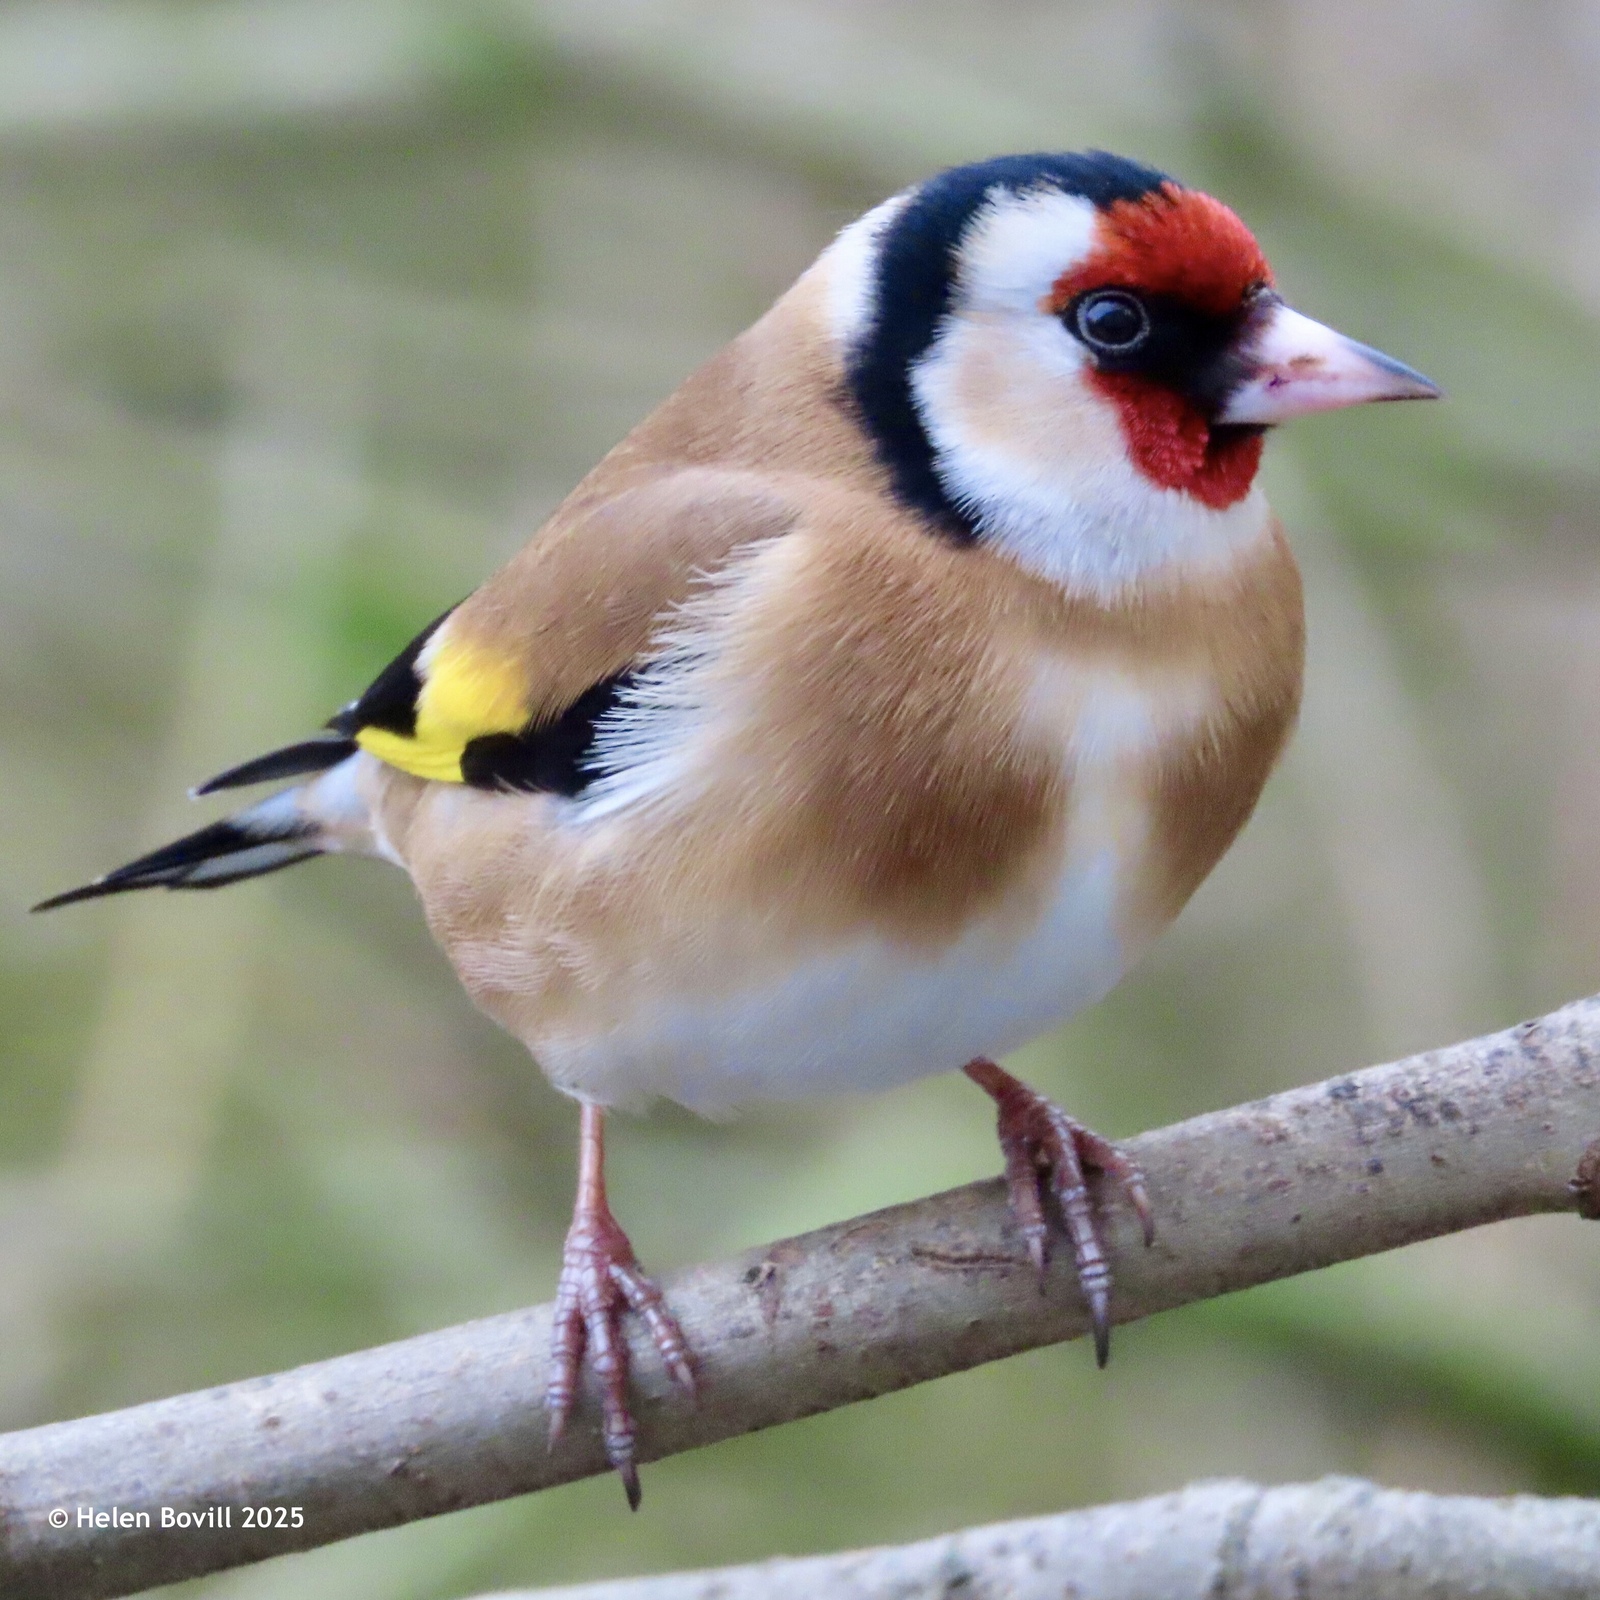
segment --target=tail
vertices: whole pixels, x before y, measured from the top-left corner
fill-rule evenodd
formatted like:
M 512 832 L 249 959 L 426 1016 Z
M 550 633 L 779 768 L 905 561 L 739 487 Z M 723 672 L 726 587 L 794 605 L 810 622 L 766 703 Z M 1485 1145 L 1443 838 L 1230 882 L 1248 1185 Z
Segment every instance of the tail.
M 84 900 L 145 888 L 193 889 L 214 888 L 281 869 L 324 852 L 329 846 L 323 826 L 302 803 L 308 785 L 279 792 L 230 817 L 211 824 L 109 872 L 87 884 L 46 899 L 31 909 L 45 911 Z M 355 751 L 354 742 L 346 739 L 319 739 L 278 751 L 234 769 L 199 787 L 197 793 L 331 768 Z
M 325 771 L 356 752 L 358 747 L 354 738 L 320 736 L 276 750 L 233 767 L 197 786 L 191 793 L 197 798 L 217 791 Z

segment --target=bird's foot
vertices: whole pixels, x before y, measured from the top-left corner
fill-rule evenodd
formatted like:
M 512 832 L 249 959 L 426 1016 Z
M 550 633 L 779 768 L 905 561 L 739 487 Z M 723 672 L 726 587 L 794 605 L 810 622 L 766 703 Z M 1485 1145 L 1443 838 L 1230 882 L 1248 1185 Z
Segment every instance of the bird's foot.
M 1093 1211 L 1085 1174 L 1087 1167 L 1106 1173 L 1122 1186 L 1141 1222 L 1146 1246 L 1154 1237 L 1153 1214 L 1140 1168 L 1116 1146 L 1066 1115 L 1058 1106 L 987 1059 L 980 1058 L 966 1066 L 965 1073 L 995 1100 L 1011 1209 L 1043 1288 L 1050 1250 L 1050 1230 L 1045 1208 L 1045 1193 L 1054 1193 L 1073 1248 L 1077 1276 L 1090 1311 L 1097 1362 L 1103 1368 L 1109 1355 L 1111 1271 Z
M 636 1427 L 628 1405 L 629 1348 L 622 1331 L 622 1314 L 630 1309 L 643 1319 L 668 1374 L 693 1400 L 697 1385 L 689 1347 L 678 1321 L 667 1308 L 660 1287 L 641 1270 L 628 1238 L 602 1198 L 597 1204 L 580 1205 L 567 1234 L 554 1311 L 550 1373 L 545 1396 L 551 1449 L 561 1437 L 573 1406 L 585 1353 L 598 1382 L 602 1412 L 602 1437 L 607 1460 L 621 1477 L 630 1507 L 637 1510 L 640 1502 L 640 1484 L 635 1455 Z

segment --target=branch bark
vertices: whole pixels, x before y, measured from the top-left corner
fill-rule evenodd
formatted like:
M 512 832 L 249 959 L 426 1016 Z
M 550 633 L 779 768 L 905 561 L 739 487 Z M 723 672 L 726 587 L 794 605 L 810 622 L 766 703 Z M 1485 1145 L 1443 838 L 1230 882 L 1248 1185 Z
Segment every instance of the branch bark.
M 551 1317 L 547 1304 L 217 1389 L 0 1436 L 0 1590 L 11 1600 L 110 1597 L 605 1471 L 591 1403 L 550 1453 L 540 1406 Z M 1128 1143 L 1148 1176 L 1160 1234 L 1148 1252 L 1121 1203 L 1107 1206 L 1119 1321 L 1517 1214 L 1600 1208 L 1600 997 L 1506 1031 L 1148 1133 Z M 642 1459 L 649 1460 L 881 1394 L 1085 1332 L 1086 1318 L 1069 1270 L 1058 1266 L 1041 1295 L 995 1181 L 968 1186 L 693 1269 L 667 1287 L 702 1365 L 702 1403 L 693 1410 L 668 1386 L 638 1329 L 632 1329 Z M 243 1507 L 300 1508 L 297 1526 L 246 1527 Z M 163 1513 L 200 1516 L 199 1526 L 163 1526 Z M 206 1516 L 232 1507 L 231 1526 Z
M 1348 1600 L 1359 1595 L 1387 1600 L 1580 1600 L 1600 1592 L 1600 1502 L 1527 1496 L 1496 1499 L 1383 1490 L 1357 1479 L 1331 1478 L 1312 1484 L 1267 1488 L 1240 1481 L 1208 1482 L 1155 1498 L 966 1530 L 906 1546 L 492 1596 L 481 1600 L 917 1600 L 1061 1600 L 1214 1600 L 1220 1596 L 1248 1596 L 1250 1600 Z

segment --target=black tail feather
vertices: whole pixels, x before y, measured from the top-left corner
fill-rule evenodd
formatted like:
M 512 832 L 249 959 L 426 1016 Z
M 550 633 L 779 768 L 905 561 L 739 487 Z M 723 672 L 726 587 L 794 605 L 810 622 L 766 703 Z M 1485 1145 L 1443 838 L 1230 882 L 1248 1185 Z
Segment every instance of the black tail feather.
M 37 912 L 121 892 L 158 887 L 195 889 L 216 887 L 274 871 L 321 853 L 312 825 L 296 822 L 250 827 L 250 811 L 237 818 L 218 821 L 118 868 L 89 883 L 44 900 L 31 909 Z
M 197 797 L 223 790 L 320 772 L 332 767 L 356 752 L 358 746 L 352 737 L 317 737 L 273 751 L 233 767 L 213 777 L 195 788 L 192 793 Z

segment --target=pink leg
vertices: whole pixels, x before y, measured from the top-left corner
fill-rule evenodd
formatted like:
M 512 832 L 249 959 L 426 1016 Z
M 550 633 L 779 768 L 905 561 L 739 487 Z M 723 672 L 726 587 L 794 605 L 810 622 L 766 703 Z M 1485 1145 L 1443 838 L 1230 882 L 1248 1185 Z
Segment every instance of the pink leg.
M 640 1268 L 628 1239 L 609 1209 L 604 1186 L 604 1110 L 585 1103 L 581 1111 L 579 1172 L 573 1219 L 566 1239 L 554 1313 L 550 1373 L 544 1402 L 549 1418 L 549 1444 L 553 1448 L 563 1433 L 573 1405 L 585 1352 L 599 1385 L 602 1409 L 602 1436 L 608 1461 L 620 1474 L 631 1509 L 640 1504 L 640 1484 L 635 1458 L 635 1426 L 627 1403 L 628 1347 L 620 1326 L 625 1309 L 641 1315 L 670 1376 L 693 1398 L 696 1390 L 692 1359 L 680 1326 L 666 1307 L 660 1289 Z
M 1121 1184 L 1140 1219 L 1147 1247 L 1155 1237 L 1152 1212 L 1141 1171 L 1119 1148 L 1070 1118 L 1053 1103 L 987 1059 L 979 1057 L 963 1070 L 994 1099 L 1011 1207 L 1042 1285 L 1049 1258 L 1049 1227 L 1043 1202 L 1047 1187 L 1054 1194 L 1073 1247 L 1077 1276 L 1090 1309 L 1097 1361 L 1103 1368 L 1109 1355 L 1111 1271 L 1093 1214 L 1084 1168 L 1106 1172 Z

